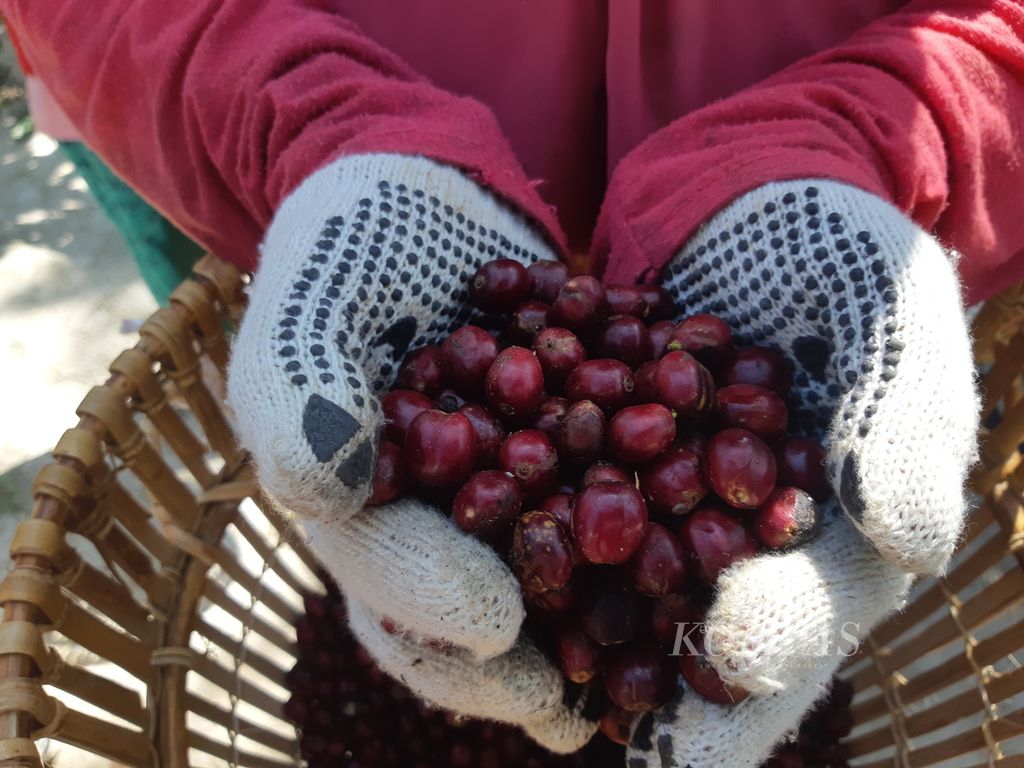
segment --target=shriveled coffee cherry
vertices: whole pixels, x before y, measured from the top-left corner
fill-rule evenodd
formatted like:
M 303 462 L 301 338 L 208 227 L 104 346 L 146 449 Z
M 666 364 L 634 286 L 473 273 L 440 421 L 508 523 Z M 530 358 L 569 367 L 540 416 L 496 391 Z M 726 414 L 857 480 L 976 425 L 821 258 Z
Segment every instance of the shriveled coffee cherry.
M 793 435 L 784 438 L 777 443 L 775 448 L 778 476 L 777 481 L 779 485 L 794 486 L 808 493 L 818 502 L 827 500 L 832 494 L 832 487 L 827 478 L 825 468 L 825 452 L 819 443 L 808 437 Z
M 430 345 L 417 350 L 409 354 L 400 368 L 396 381 L 396 386 L 405 389 L 418 391 L 430 396 L 435 394 L 443 387 L 444 379 L 442 357 L 440 347 L 436 345 Z
M 637 550 L 626 565 L 633 585 L 640 592 L 653 597 L 681 591 L 685 585 L 686 579 L 685 552 L 677 537 L 664 526 L 651 522 Z
M 475 473 L 460 489 L 452 502 L 452 520 L 461 530 L 489 543 L 495 544 L 501 541 L 512 529 L 521 514 L 521 495 L 517 482 L 506 473 L 495 469 Z
M 601 357 L 617 359 L 634 368 L 653 357 L 653 348 L 648 329 L 640 319 L 629 315 L 617 314 L 605 321 L 597 340 L 597 351 Z
M 581 589 L 582 593 L 578 598 L 580 613 L 581 628 L 591 639 L 602 645 L 614 645 L 630 641 L 641 628 L 645 617 L 640 597 L 635 591 L 619 582 L 610 574 L 600 574 L 587 581 Z
M 702 638 L 694 643 L 697 654 L 692 653 L 684 646 L 683 653 L 679 658 L 679 670 L 690 688 L 700 696 L 715 703 L 729 705 L 738 703 L 749 696 L 749 692 L 739 686 L 728 684 L 722 680 L 707 654 Z
M 542 367 L 547 383 L 560 387 L 568 377 L 586 358 L 584 346 L 572 332 L 563 328 L 545 328 L 534 338 L 533 349 Z
M 624 563 L 638 548 L 646 530 L 648 519 L 646 506 L 640 493 L 634 486 L 623 483 L 599 483 L 585 487 L 578 496 L 573 515 L 573 533 L 581 554 L 591 563 L 606 564 Z
M 634 473 L 616 464 L 609 462 L 595 462 L 585 471 L 581 481 L 581 488 L 585 488 L 593 484 L 617 482 L 633 485 L 635 479 Z
M 456 330 L 441 343 L 441 353 L 447 380 L 456 391 L 464 395 L 472 396 L 482 391 L 486 374 L 498 355 L 499 346 L 496 340 L 486 331 L 476 326 L 465 326 Z
M 553 445 L 544 433 L 538 430 L 527 429 L 513 433 L 503 443 L 499 451 L 498 459 L 499 467 L 513 476 L 518 483 L 525 497 L 537 500 L 547 495 L 557 482 L 558 457 Z
M 544 399 L 544 380 L 540 364 L 535 355 L 528 349 L 521 347 L 509 347 L 499 353 L 487 373 L 485 389 L 488 402 L 492 409 L 504 417 L 518 419 L 526 418 L 536 411 Z
M 675 329 L 675 325 L 670 320 L 663 320 L 652 324 L 648 329 L 652 347 L 652 357 L 656 359 L 661 357 L 668 350 L 667 346 Z
M 615 284 L 606 286 L 606 295 L 610 313 L 614 315 L 631 315 L 637 318 L 646 318 L 649 314 L 650 310 L 639 287 L 634 285 L 622 285 Z
M 676 434 L 675 421 L 671 412 L 662 405 L 654 403 L 627 407 L 615 414 L 610 421 L 608 433 L 608 443 L 610 451 L 619 460 L 630 463 L 643 463 L 656 457 L 672 444 Z
M 542 330 L 548 326 L 548 319 L 550 311 L 550 306 L 542 302 L 530 300 L 525 302 L 519 306 L 513 315 L 510 327 L 510 335 L 512 340 L 518 344 L 531 345 L 536 335 Z
M 543 260 L 532 264 L 527 270 L 531 283 L 531 294 L 532 298 L 549 304 L 553 302 L 569 278 L 569 271 L 565 264 L 551 260 Z
M 563 326 L 577 333 L 587 333 L 596 329 L 609 313 L 605 290 L 598 280 L 589 276 L 579 276 L 571 279 L 565 283 L 553 303 L 550 318 L 551 324 Z
M 788 411 L 785 403 L 779 395 L 768 389 L 755 385 L 738 384 L 719 388 L 717 392 L 716 415 L 719 423 L 727 427 L 739 427 L 752 432 L 767 441 L 773 441 L 785 433 L 788 422 Z
M 513 569 L 524 589 L 537 592 L 544 592 L 561 587 L 568 581 L 572 573 L 573 563 L 572 549 L 566 532 L 553 516 L 545 512 L 535 510 L 523 514 L 515 525 L 511 555 Z
M 389 392 L 381 397 L 381 406 L 383 417 L 383 426 L 382 431 L 385 438 L 399 445 L 403 444 L 406 432 L 409 426 L 415 418 L 425 411 L 430 410 L 436 407 L 433 401 L 425 395 L 414 390 L 397 389 Z
M 677 636 L 681 631 L 684 636 L 691 627 L 701 621 L 702 614 L 699 608 L 688 595 L 681 593 L 663 595 L 656 600 L 652 607 L 650 621 L 650 634 L 655 641 L 664 645 L 674 647 Z
M 648 321 L 654 321 L 672 318 L 675 313 L 675 308 L 670 296 L 666 290 L 659 286 L 647 284 L 641 284 L 637 286 L 644 301 L 649 308 Z
M 625 710 L 634 712 L 649 711 L 664 705 L 675 692 L 678 672 L 675 660 L 662 649 L 652 643 L 642 642 L 619 649 L 612 653 L 604 665 L 603 674 L 606 693 L 615 704 Z
M 802 490 L 792 487 L 784 487 L 775 489 L 757 510 L 754 527 L 755 534 L 760 542 L 767 548 L 779 550 L 795 547 L 803 544 L 816 536 L 820 527 L 820 517 L 818 509 L 812 498 Z
M 620 361 L 609 359 L 586 360 L 571 372 L 566 383 L 566 392 L 570 400 L 591 400 L 607 412 L 613 412 L 627 405 L 631 399 L 635 384 L 630 368 Z
M 563 673 L 568 680 L 579 684 L 589 682 L 595 675 L 598 665 L 600 648 L 592 639 L 581 630 L 572 627 L 563 629 L 559 634 L 558 641 L 558 653 Z
M 723 360 L 732 346 L 732 334 L 728 325 L 719 317 L 708 314 L 697 314 L 684 319 L 675 327 L 667 346 L 668 350 L 682 350 L 690 353 L 707 365 L 711 365 Z
M 701 432 L 694 432 L 685 436 L 681 441 L 682 445 L 692 452 L 703 462 L 706 455 L 707 447 L 709 439 L 707 435 Z
M 603 452 L 605 441 L 605 417 L 601 409 L 594 403 L 588 400 L 580 400 L 569 405 L 555 432 L 554 441 L 561 457 L 568 461 L 582 463 L 593 461 Z
M 448 414 L 437 410 L 428 410 L 418 415 L 411 423 L 406 433 L 404 452 L 406 467 L 417 482 L 426 487 L 444 487 L 456 485 L 464 481 L 471 473 L 475 459 L 476 441 L 472 425 L 464 415 L 457 413 Z
M 530 426 L 543 432 L 554 441 L 556 440 L 556 433 L 563 417 L 570 406 L 568 399 L 560 397 L 553 397 L 545 400 L 534 414 Z
M 506 313 L 512 310 L 525 299 L 531 288 L 531 280 L 526 268 L 518 262 L 510 259 L 496 259 L 482 265 L 470 281 L 469 288 L 469 297 L 471 302 L 477 309 L 494 314 Z
M 714 492 L 731 506 L 742 509 L 754 509 L 763 503 L 775 486 L 777 472 L 775 458 L 769 447 L 758 437 L 747 430 L 731 428 L 719 432 L 710 438 L 703 464 L 707 481 Z
M 687 448 L 680 446 L 671 447 L 653 461 L 641 468 L 638 473 L 639 487 L 651 511 L 656 514 L 667 515 L 684 515 L 691 511 L 708 493 L 709 489 L 703 477 L 698 456 Z
M 376 463 L 371 485 L 371 493 L 366 503 L 367 507 L 383 504 L 396 498 L 402 491 L 405 485 L 405 474 L 401 448 L 393 442 L 386 440 L 379 440 Z
M 476 439 L 477 466 L 491 466 L 496 460 L 499 448 L 506 435 L 505 431 L 495 417 L 483 406 L 476 404 L 466 404 L 457 410 L 471 422 Z
M 435 397 L 437 405 L 441 410 L 449 413 L 453 413 L 459 410 L 467 404 L 465 398 L 453 389 L 449 387 L 444 387 Z
M 763 347 L 748 347 L 735 352 L 723 366 L 720 378 L 724 384 L 752 384 L 764 387 L 784 396 L 790 389 L 792 377 L 791 366 L 782 353 L 775 349 Z
M 682 419 L 693 420 L 701 418 L 709 412 L 714 403 L 715 391 L 713 380 L 708 370 L 691 355 L 683 351 L 672 351 L 662 357 L 654 374 L 655 393 L 657 401 L 672 410 Z
M 610 741 L 623 746 L 627 746 L 634 721 L 638 715 L 634 712 L 630 712 L 614 706 L 608 709 L 599 721 L 599 729 Z
M 757 552 L 756 542 L 736 517 L 716 507 L 704 506 L 683 519 L 678 535 L 693 567 L 693 572 L 706 584 L 713 584 L 719 573 L 739 560 L 754 556 Z

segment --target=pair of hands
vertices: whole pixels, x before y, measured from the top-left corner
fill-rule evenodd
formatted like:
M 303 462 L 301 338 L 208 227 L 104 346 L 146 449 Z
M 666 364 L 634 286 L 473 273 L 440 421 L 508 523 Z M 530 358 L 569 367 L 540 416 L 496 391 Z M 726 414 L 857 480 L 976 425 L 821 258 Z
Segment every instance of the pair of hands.
M 820 694 L 842 659 L 840 652 L 903 602 L 913 574 L 942 572 L 963 526 L 965 473 L 973 458 L 977 410 L 969 342 L 953 265 L 938 244 L 892 207 L 868 193 L 828 181 L 797 181 L 764 186 L 741 197 L 707 223 L 665 268 L 662 283 L 686 314 L 709 310 L 727 319 L 740 341 L 779 347 L 795 364 L 796 423 L 825 442 L 836 498 L 825 510 L 822 536 L 798 552 L 754 557 L 721 574 L 707 623 L 717 642 L 715 664 L 722 677 L 754 695 L 729 709 L 685 693 L 640 721 L 631 736 L 629 767 L 648 765 L 736 766 L 759 764 Z M 543 745 L 562 753 L 580 748 L 597 730 L 583 702 L 566 702 L 561 676 L 519 632 L 524 610 L 517 581 L 490 548 L 459 531 L 441 512 L 409 499 L 364 511 L 381 417 L 377 395 L 387 390 L 406 351 L 438 340 L 471 317 L 464 287 L 481 262 L 501 256 L 529 262 L 554 256 L 529 225 L 457 171 L 425 159 L 391 155 L 368 155 L 339 159 L 310 177 L 283 203 L 270 227 L 232 359 L 228 390 L 242 443 L 252 454 L 267 495 L 299 518 L 310 546 L 348 596 L 352 629 L 383 668 L 439 707 L 518 724 Z M 403 631 L 385 631 L 384 616 Z

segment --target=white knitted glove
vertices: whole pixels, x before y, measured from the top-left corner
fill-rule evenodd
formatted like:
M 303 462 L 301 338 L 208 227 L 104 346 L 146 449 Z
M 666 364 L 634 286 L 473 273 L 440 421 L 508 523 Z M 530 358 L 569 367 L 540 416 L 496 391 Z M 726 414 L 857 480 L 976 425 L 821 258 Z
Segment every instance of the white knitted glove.
M 974 459 L 978 409 L 968 334 L 953 264 L 940 245 L 897 210 L 873 195 L 835 182 L 814 180 L 769 184 L 741 197 L 707 223 L 666 269 L 664 285 L 686 312 L 709 311 L 724 317 L 737 332 L 738 342 L 776 346 L 797 364 L 790 406 L 803 431 L 823 438 L 838 502 L 829 504 L 821 537 L 803 549 L 783 555 L 764 555 L 739 564 L 720 576 L 716 599 L 706 619 L 716 655 L 712 660 L 723 678 L 755 694 L 734 708 L 711 704 L 690 693 L 639 722 L 629 749 L 628 768 L 656 765 L 724 768 L 759 765 L 779 740 L 798 725 L 854 642 L 903 602 L 914 573 L 941 574 L 960 535 L 966 506 L 963 487 L 967 470 Z
M 367 645 L 388 670 L 415 683 L 416 691 L 438 705 L 516 723 L 529 721 L 530 732 L 553 750 L 565 751 L 580 747 L 580 734 L 595 727 L 559 706 L 563 689 L 560 676 L 535 652 L 527 654 L 517 642 L 524 613 L 518 582 L 491 548 L 458 530 L 443 514 L 418 501 L 406 500 L 361 511 L 369 493 L 381 416 L 377 395 L 388 389 L 407 350 L 440 340 L 470 317 L 465 285 L 482 262 L 501 256 L 530 263 L 553 253 L 525 222 L 456 170 L 423 158 L 393 155 L 366 155 L 338 159 L 304 181 L 280 206 L 263 242 L 261 264 L 254 277 L 249 305 L 234 346 L 227 388 L 241 443 L 253 455 L 262 487 L 273 501 L 296 516 L 310 547 L 345 592 L 350 604 L 391 619 L 415 637 L 437 639 L 456 646 L 451 665 L 422 665 L 426 650 L 411 642 Z M 525 663 L 534 686 L 524 703 L 543 702 L 534 708 L 491 708 L 489 700 L 501 670 L 514 677 Z M 450 686 L 456 676 L 479 690 Z M 402 672 L 420 666 L 413 678 Z

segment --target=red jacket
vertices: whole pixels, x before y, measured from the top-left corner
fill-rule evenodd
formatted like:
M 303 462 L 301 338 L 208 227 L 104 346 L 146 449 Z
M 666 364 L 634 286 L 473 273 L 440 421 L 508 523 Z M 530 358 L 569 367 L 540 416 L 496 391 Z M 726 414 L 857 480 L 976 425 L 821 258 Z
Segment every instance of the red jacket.
M 396 0 L 0 0 L 0 7 L 21 38 L 25 54 L 94 149 L 157 207 L 208 248 L 244 266 L 252 266 L 260 238 L 280 200 L 307 175 L 341 153 L 384 151 L 423 154 L 462 167 L 540 223 L 556 243 L 590 251 L 594 267 L 618 282 L 653 276 L 705 219 L 740 194 L 773 179 L 825 177 L 846 181 L 885 197 L 965 255 L 960 267 L 971 301 L 983 298 L 1024 276 L 1024 15 L 1020 0 L 660 0 L 656 2 Z

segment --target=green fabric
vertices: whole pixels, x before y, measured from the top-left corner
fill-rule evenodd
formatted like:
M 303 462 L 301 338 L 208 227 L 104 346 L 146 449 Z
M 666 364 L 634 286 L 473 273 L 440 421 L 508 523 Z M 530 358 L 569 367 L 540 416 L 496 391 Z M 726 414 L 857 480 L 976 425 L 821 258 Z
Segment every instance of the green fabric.
M 178 230 L 123 182 L 90 150 L 83 144 L 75 142 L 61 142 L 60 146 L 87 184 L 103 210 L 125 239 L 145 282 L 160 305 L 166 305 L 170 294 L 176 286 L 189 276 L 192 266 L 203 253 L 201 248 Z

